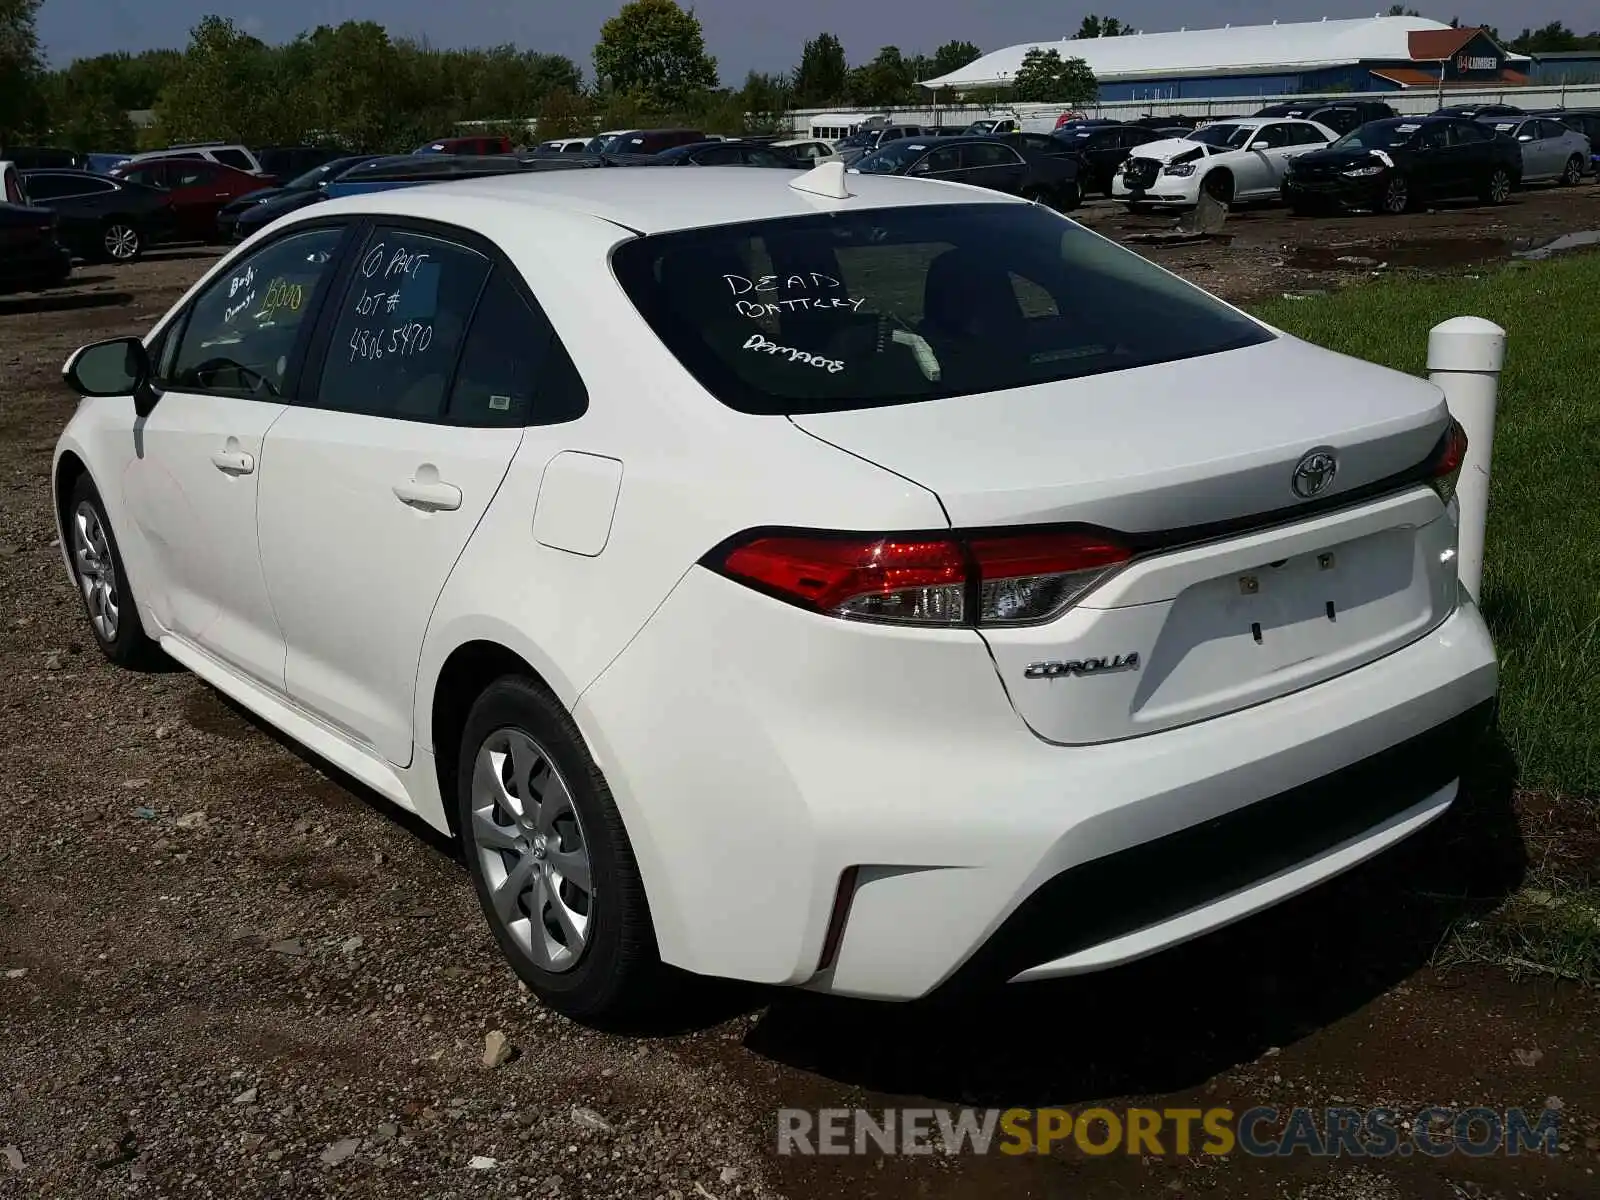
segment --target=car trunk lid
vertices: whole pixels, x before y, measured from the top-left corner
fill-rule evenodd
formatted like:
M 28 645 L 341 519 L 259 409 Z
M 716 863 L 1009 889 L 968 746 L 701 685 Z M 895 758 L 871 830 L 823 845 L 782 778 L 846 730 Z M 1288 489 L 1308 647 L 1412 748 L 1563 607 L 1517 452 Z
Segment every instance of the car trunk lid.
M 1442 394 L 1428 383 L 1283 337 L 1257 346 L 1125 372 L 978 396 L 791 418 L 802 430 L 933 490 L 957 530 L 1084 523 L 1119 535 L 1134 550 L 1133 560 L 1065 613 L 1042 624 L 983 629 L 1000 674 L 1020 715 L 1041 738 L 1062 743 L 1095 742 L 1154 732 L 1254 704 L 1361 666 L 1421 636 L 1445 617 L 1455 604 L 1454 528 L 1434 493 L 1400 483 L 1427 460 L 1449 425 Z

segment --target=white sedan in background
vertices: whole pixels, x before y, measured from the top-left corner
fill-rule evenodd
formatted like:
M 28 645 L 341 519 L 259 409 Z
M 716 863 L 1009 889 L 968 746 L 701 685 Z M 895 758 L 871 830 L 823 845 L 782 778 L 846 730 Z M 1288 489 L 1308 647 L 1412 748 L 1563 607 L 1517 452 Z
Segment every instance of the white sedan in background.
M 1143 144 L 1121 164 L 1113 179 L 1112 199 L 1134 206 L 1193 207 L 1204 193 L 1222 204 L 1277 198 L 1289 161 L 1306 152 L 1324 148 L 1339 137 L 1335 131 L 1315 121 L 1299 119 L 1243 118 L 1205 125 L 1184 137 Z
M 66 566 L 97 644 L 117 664 L 165 654 L 392 802 L 460 840 L 486 920 L 513 969 L 554 1009 L 596 1021 L 662 1002 L 681 971 L 883 999 L 1108 968 L 1203 934 L 1294 895 L 1390 847 L 1446 812 L 1498 679 L 1490 635 L 1457 576 L 1453 490 L 1466 442 L 1436 386 L 1287 336 L 1043 206 L 978 189 L 824 165 L 801 174 L 743 169 L 543 171 L 338 198 L 284 217 L 221 259 L 145 334 L 79 349 L 63 371 L 82 399 L 56 445 L 51 484 Z
M 833 144 L 825 140 L 809 138 L 798 138 L 778 141 L 771 144 L 776 148 L 787 151 L 789 155 L 798 160 L 811 165 L 838 160 L 841 156 Z

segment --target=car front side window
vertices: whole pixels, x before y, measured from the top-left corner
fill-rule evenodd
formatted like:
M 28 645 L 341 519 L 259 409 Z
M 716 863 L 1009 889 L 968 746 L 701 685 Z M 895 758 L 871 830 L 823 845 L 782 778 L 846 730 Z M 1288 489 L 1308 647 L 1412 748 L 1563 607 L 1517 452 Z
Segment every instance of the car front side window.
M 287 236 L 249 256 L 215 279 L 192 304 L 159 381 L 166 388 L 272 400 L 283 396 L 290 357 L 319 288 L 326 285 L 334 255 L 345 230 L 341 227 L 323 227 Z

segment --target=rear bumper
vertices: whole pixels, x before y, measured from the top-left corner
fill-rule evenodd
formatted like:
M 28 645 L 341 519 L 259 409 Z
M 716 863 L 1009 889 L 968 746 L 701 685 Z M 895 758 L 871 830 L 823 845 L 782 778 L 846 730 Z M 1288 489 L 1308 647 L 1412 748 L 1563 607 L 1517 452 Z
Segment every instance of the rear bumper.
M 915 999 L 959 978 L 1036 978 L 1112 966 L 1197 936 L 1337 874 L 1408 835 L 1448 807 L 1459 771 L 1455 721 L 1494 697 L 1498 674 L 1490 636 L 1470 599 L 1424 637 L 1354 672 L 1235 713 L 1124 741 L 1072 747 L 1044 744 L 1018 718 L 976 633 L 859 626 L 801 612 L 695 568 L 634 641 L 579 701 L 574 712 L 617 798 L 644 877 L 663 958 L 695 972 L 885 999 Z M 1188 880 L 1148 862 L 1204 844 L 1210 872 Z M 835 958 L 821 961 L 842 878 L 854 878 Z M 1116 887 L 1081 889 L 1106 876 Z M 1080 896 L 1063 915 L 1060 896 Z

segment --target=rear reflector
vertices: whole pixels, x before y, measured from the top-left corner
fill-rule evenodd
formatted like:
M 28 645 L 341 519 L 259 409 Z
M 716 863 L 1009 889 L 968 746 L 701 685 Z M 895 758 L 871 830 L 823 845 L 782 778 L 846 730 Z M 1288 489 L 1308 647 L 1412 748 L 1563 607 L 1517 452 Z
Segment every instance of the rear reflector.
M 1000 535 L 932 536 L 885 534 L 752 534 L 737 538 L 703 560 L 710 569 L 800 607 L 842 618 L 911 625 L 984 626 L 1034 623 L 1054 618 L 1132 557 L 1130 549 L 1099 533 L 1036 531 Z

